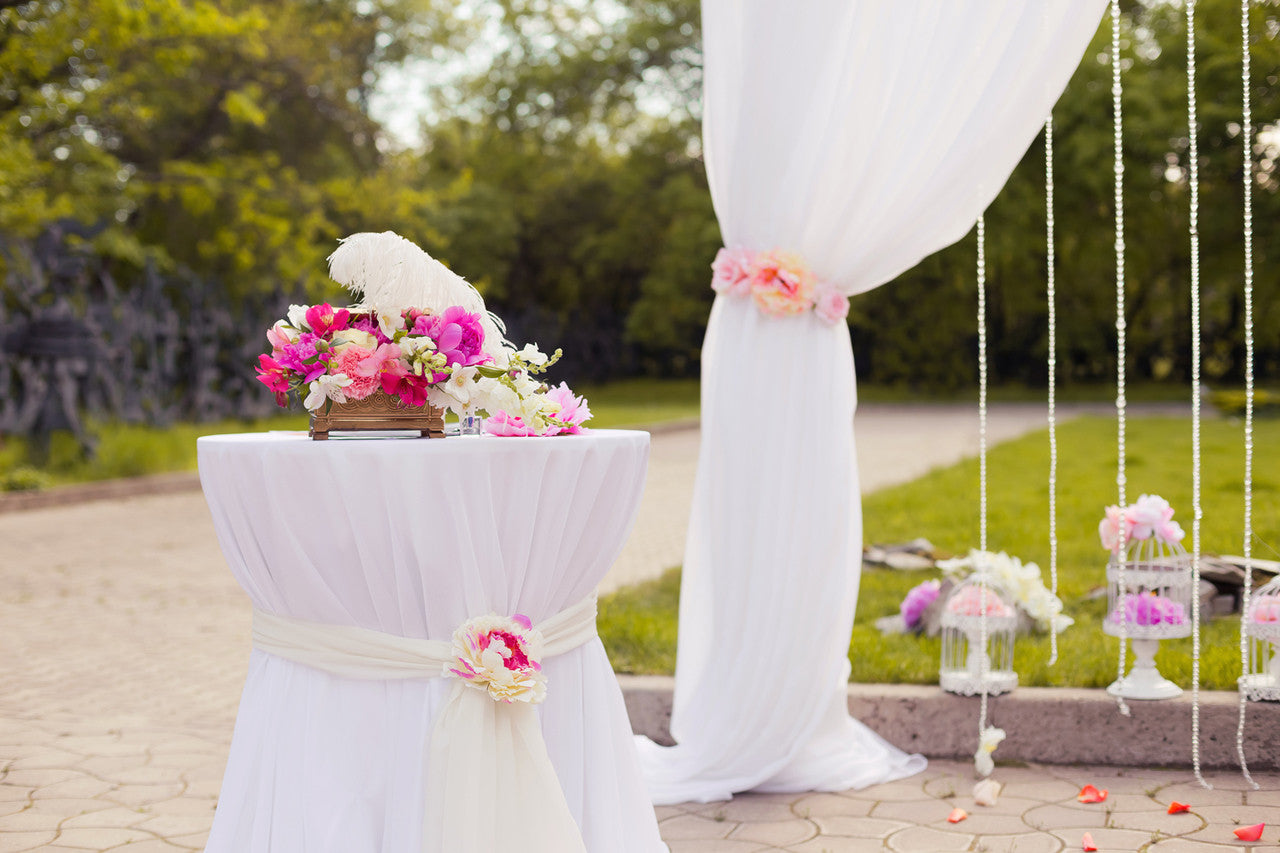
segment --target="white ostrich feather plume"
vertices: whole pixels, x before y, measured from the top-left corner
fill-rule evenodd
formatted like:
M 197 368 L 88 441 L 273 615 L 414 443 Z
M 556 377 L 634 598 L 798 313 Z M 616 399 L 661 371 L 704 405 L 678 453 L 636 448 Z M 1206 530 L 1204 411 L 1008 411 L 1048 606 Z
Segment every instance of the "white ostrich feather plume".
M 483 298 L 471 284 L 409 240 L 391 231 L 378 233 L 364 232 L 351 235 L 341 240 L 339 247 L 328 257 L 330 277 L 347 288 L 364 306 L 382 312 L 396 313 L 411 307 L 439 313 L 452 305 L 480 315 L 485 332 L 485 352 L 496 358 L 514 348 L 504 338 L 505 327 L 497 317 L 487 311 Z

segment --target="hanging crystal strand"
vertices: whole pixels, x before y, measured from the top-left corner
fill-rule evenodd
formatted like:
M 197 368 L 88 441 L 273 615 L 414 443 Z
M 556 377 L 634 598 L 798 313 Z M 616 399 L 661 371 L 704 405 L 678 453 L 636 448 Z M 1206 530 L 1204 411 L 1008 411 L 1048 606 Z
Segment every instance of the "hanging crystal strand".
M 1192 492 L 1193 512 L 1192 557 L 1192 753 L 1194 776 L 1204 788 L 1212 787 L 1203 777 L 1200 764 L 1200 719 L 1199 696 L 1200 644 L 1200 573 L 1202 506 L 1201 501 L 1201 397 L 1200 391 L 1201 322 L 1198 215 L 1199 194 L 1198 175 L 1197 106 L 1195 88 L 1195 0 L 1186 0 L 1187 38 L 1186 54 L 1189 181 L 1190 195 L 1189 215 L 1191 288 L 1192 434 Z
M 986 648 L 988 640 L 987 616 L 989 589 L 986 581 L 987 559 L 988 494 L 987 469 L 987 337 L 986 314 L 985 229 L 985 213 L 977 219 L 977 262 L 979 402 L 979 547 L 982 564 L 976 568 L 979 573 L 979 623 L 980 679 L 982 686 L 980 694 L 979 745 L 987 726 L 989 661 Z
M 1054 182 L 1053 163 L 1053 121 L 1051 113 L 1045 124 L 1046 243 L 1048 346 L 1048 389 L 1047 393 L 1049 449 L 1048 505 L 1049 561 L 1052 595 L 1058 596 L 1058 580 L 1057 565 L 1058 549 L 1056 515 L 1057 457 L 1056 416 L 1056 303 L 1055 258 Z M 1051 618 L 1051 639 L 1049 665 L 1054 665 L 1058 657 L 1058 631 L 1056 618 Z
M 1125 403 L 1125 260 L 1123 182 L 1124 170 L 1122 140 L 1120 29 L 1120 0 L 1111 0 L 1112 42 L 1112 75 L 1114 178 L 1117 356 L 1117 473 L 1118 505 L 1120 509 L 1118 550 L 1116 556 L 1118 567 L 1119 600 L 1123 603 L 1127 588 L 1125 574 L 1125 559 L 1127 547 L 1124 514 L 1126 510 L 1125 439 L 1126 428 Z M 1128 625 L 1126 619 L 1120 618 L 1119 625 L 1118 681 L 1125 678 Z M 1117 695 L 1116 699 L 1119 711 L 1126 716 L 1130 716 L 1130 709 L 1122 696 Z
M 1252 482 L 1254 381 L 1252 193 L 1253 181 L 1250 32 L 1249 20 L 1250 0 L 1241 0 L 1242 61 L 1241 66 L 1242 92 L 1243 201 L 1245 369 L 1244 474 L 1243 482 L 1244 502 L 1243 533 L 1244 581 L 1241 606 L 1240 645 L 1242 677 L 1246 677 L 1251 673 L 1246 625 L 1251 592 L 1252 558 Z M 1248 770 L 1244 747 L 1247 695 L 1240 689 L 1236 743 L 1237 753 L 1244 778 L 1254 790 L 1259 788 Z

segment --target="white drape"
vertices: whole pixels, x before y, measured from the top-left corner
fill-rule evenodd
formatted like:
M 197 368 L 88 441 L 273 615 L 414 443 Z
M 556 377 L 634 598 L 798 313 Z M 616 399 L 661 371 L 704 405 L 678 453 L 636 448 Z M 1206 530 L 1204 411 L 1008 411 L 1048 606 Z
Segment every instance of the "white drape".
M 1106 0 L 703 0 L 705 147 L 711 189 L 726 246 L 799 253 L 819 277 L 852 294 L 872 289 L 965 234 L 998 191 L 1042 124 L 1098 24 Z M 826 325 L 812 313 L 780 318 L 762 315 L 749 300 L 720 295 L 714 304 L 703 349 L 702 441 L 684 569 L 671 749 L 641 740 L 642 763 L 655 803 L 723 799 L 743 790 L 833 790 L 867 785 L 918 772 L 924 759 L 905 755 L 847 716 L 844 686 L 861 559 L 861 512 L 851 423 L 856 403 L 852 350 L 844 324 Z

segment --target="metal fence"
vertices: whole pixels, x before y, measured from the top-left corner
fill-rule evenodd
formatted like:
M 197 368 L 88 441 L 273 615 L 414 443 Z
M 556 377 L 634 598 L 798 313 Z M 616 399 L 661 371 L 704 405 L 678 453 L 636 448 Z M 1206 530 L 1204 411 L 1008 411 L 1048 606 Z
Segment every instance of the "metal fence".
M 164 426 L 173 422 L 259 417 L 277 410 L 274 399 L 255 378 L 256 357 L 267 349 L 265 330 L 285 313 L 289 303 L 306 301 L 300 286 L 229 305 L 217 283 L 186 276 L 162 274 L 150 266 L 131 282 L 118 282 L 102 259 L 67 238 L 84 234 L 73 224 L 53 228 L 34 241 L 0 241 L 6 271 L 0 298 L 0 434 L 25 435 L 45 444 L 54 429 L 71 429 L 90 450 L 91 439 L 83 428 L 82 416 Z

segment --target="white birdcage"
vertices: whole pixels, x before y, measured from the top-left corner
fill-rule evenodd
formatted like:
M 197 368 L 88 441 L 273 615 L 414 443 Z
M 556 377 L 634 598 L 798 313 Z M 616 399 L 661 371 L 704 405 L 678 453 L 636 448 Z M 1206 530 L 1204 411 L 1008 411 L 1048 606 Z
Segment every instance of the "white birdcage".
M 1280 576 L 1262 587 L 1250 598 L 1247 610 L 1243 616 L 1249 651 L 1249 671 L 1240 678 L 1240 688 L 1247 698 L 1253 701 L 1280 701 Z
M 940 685 L 945 691 L 970 696 L 982 694 L 996 695 L 1010 691 L 1017 685 L 1018 678 L 1013 669 L 1014 642 L 1018 618 L 1012 599 L 989 575 L 977 572 L 959 583 L 946 598 L 941 616 L 942 646 L 940 669 Z
M 1128 674 L 1116 680 L 1107 689 L 1111 695 L 1130 699 L 1151 700 L 1172 698 L 1181 694 L 1182 689 L 1159 673 L 1154 659 L 1161 640 L 1189 637 L 1192 632 L 1191 612 L 1193 589 L 1191 557 L 1176 541 L 1167 541 L 1158 535 L 1129 540 L 1126 549 L 1126 558 L 1122 561 L 1114 553 L 1107 566 L 1108 596 L 1108 614 L 1103 623 L 1104 633 L 1131 640 L 1134 662 Z

